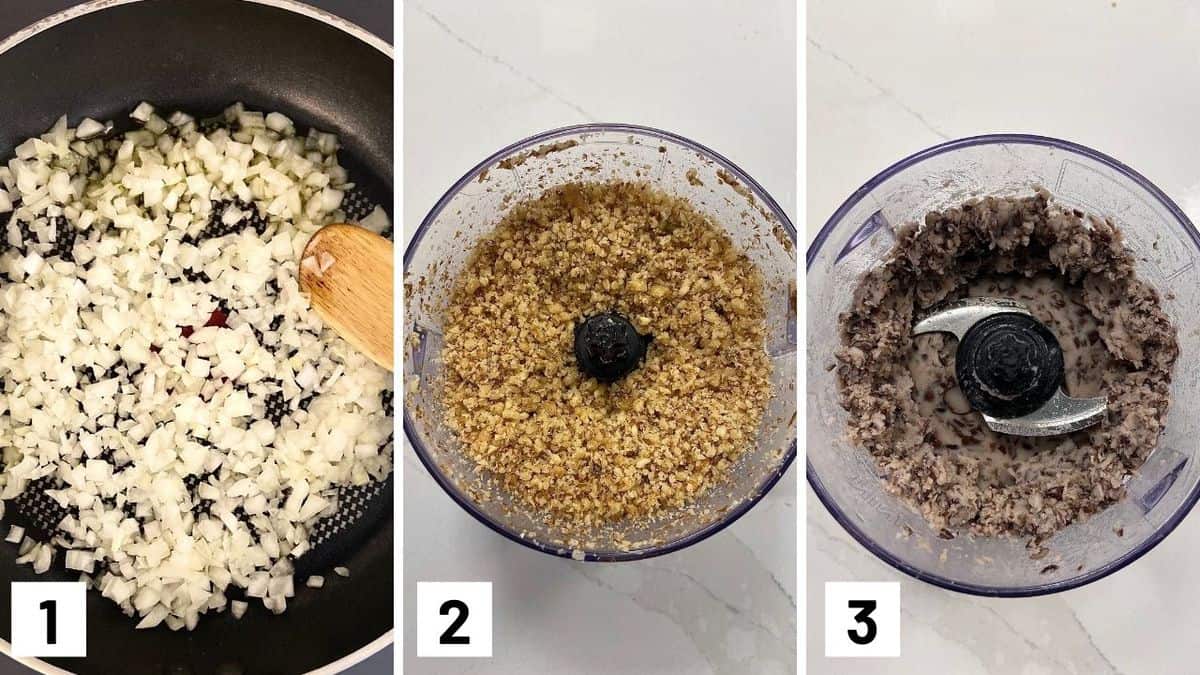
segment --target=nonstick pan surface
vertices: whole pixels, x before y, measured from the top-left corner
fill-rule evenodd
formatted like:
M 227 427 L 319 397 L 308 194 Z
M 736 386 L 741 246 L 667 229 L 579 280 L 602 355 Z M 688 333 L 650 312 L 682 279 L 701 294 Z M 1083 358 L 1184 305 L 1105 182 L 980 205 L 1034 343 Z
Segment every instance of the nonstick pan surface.
M 0 162 L 7 162 L 18 142 L 45 131 L 63 113 L 74 125 L 84 116 L 121 123 L 139 101 L 145 100 L 168 112 L 178 108 L 199 117 L 214 114 L 236 100 L 253 109 L 284 112 L 301 128 L 314 127 L 340 135 L 342 163 L 375 202 L 391 212 L 393 179 L 392 58 L 389 47 L 355 27 L 288 0 L 164 0 L 118 1 L 108 0 L 58 14 L 0 44 Z M 164 626 L 142 631 L 109 600 L 89 591 L 87 602 L 87 658 L 46 660 L 30 664 L 39 669 L 59 668 L 76 673 L 246 674 L 305 673 L 340 661 L 339 666 L 387 643 L 392 629 L 393 522 L 388 507 L 381 521 L 339 562 L 351 570 L 349 579 L 326 572 L 324 589 L 306 589 L 301 579 L 284 615 L 273 615 L 255 601 L 240 621 L 227 613 L 203 615 L 195 631 L 171 631 Z M 9 581 L 74 581 L 79 575 L 60 570 L 37 576 L 29 566 L 15 564 L 16 546 L 0 542 L 0 647 L 6 651 L 11 635 Z

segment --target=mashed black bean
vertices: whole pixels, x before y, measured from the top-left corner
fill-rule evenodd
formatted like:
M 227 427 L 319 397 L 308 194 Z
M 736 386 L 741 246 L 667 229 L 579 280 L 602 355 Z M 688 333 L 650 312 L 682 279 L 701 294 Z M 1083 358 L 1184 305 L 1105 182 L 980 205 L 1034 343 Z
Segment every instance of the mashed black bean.
M 857 285 L 851 308 L 839 317 L 842 343 L 836 354 L 841 405 L 849 412 L 848 437 L 872 455 L 887 489 L 918 509 L 934 528 L 980 534 L 1045 537 L 1122 499 L 1125 482 L 1153 451 L 1166 420 L 1172 370 L 1179 352 L 1175 329 L 1161 307 L 1158 293 L 1135 275 L 1134 259 L 1112 221 L 1058 207 L 1044 189 L 1027 198 L 988 197 L 925 216 L 924 222 L 903 225 L 884 263 L 867 273 Z M 999 296 L 1020 299 L 1055 332 L 1065 351 L 1067 392 L 1074 397 L 1108 395 L 1108 411 L 1100 424 L 1068 435 L 1044 438 L 1008 436 L 992 432 L 966 401 L 954 380 L 955 339 L 945 334 L 912 335 L 913 321 L 938 304 L 968 296 Z

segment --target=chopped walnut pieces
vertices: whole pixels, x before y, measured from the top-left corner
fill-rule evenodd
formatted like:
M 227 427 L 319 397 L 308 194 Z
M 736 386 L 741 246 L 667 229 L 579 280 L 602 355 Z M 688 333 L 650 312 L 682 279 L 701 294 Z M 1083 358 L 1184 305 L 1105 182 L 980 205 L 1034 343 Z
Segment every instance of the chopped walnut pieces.
M 470 458 L 532 510 L 567 530 L 648 517 L 687 504 L 722 480 L 739 457 L 754 444 L 770 392 L 762 282 L 759 271 L 716 225 L 686 202 L 638 183 L 567 184 L 515 205 L 495 230 L 478 244 L 453 289 L 444 323 L 444 386 L 441 394 L 447 421 Z M 639 331 L 653 335 L 643 365 L 618 381 L 606 385 L 583 375 L 574 363 L 573 329 L 583 318 L 609 310 L 629 318 Z

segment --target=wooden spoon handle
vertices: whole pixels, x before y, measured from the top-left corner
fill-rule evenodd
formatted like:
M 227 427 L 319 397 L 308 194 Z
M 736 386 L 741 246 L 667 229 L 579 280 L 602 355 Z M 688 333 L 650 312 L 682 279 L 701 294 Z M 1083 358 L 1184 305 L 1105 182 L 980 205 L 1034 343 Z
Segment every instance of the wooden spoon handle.
M 394 263 L 392 242 L 362 227 L 346 224 L 331 224 L 318 231 L 308 243 L 301 257 L 299 276 L 301 289 L 308 295 L 311 304 L 321 318 L 352 345 L 387 370 L 393 371 L 393 277 Z

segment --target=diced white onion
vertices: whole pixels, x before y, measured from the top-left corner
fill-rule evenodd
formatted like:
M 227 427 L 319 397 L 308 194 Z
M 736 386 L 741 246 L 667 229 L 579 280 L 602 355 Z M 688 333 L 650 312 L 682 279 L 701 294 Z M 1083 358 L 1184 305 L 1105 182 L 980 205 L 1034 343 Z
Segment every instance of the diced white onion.
M 147 102 L 142 101 L 130 114 L 130 117 L 135 120 L 144 123 L 149 120 L 150 116 L 154 113 L 154 107 Z
M 111 129 L 111 125 L 107 125 L 90 118 L 86 118 L 80 122 L 76 130 L 76 138 L 83 140 L 87 140 L 106 133 Z
M 284 612 L 295 583 L 288 558 L 309 552 L 308 536 L 318 519 L 337 511 L 337 486 L 383 479 L 391 469 L 390 423 L 378 400 L 392 378 L 325 327 L 298 288 L 299 253 L 313 232 L 333 219 L 353 185 L 337 160 L 338 137 L 315 130 L 299 136 L 287 116 L 232 106 L 217 120 L 231 128 L 203 128 L 186 112 L 160 113 L 144 101 L 129 114 L 139 127 L 112 137 L 113 124 L 86 118 L 73 130 L 64 115 L 44 134 L 16 145 L 14 159 L 0 165 L 0 213 L 8 214 L 0 270 L 11 280 L 0 286 L 0 392 L 0 413 L 7 417 L 0 429 L 0 511 L 32 481 L 48 477 L 56 486 L 45 494 L 73 513 L 61 520 L 54 543 L 38 543 L 14 525 L 5 540 L 18 545 L 17 561 L 44 573 L 62 547 L 65 565 L 146 628 L 192 629 L 208 611 L 246 612 L 247 602 L 226 600 L 228 587 L 242 588 L 272 612 Z M 329 256 L 312 261 L 324 273 L 336 262 Z

